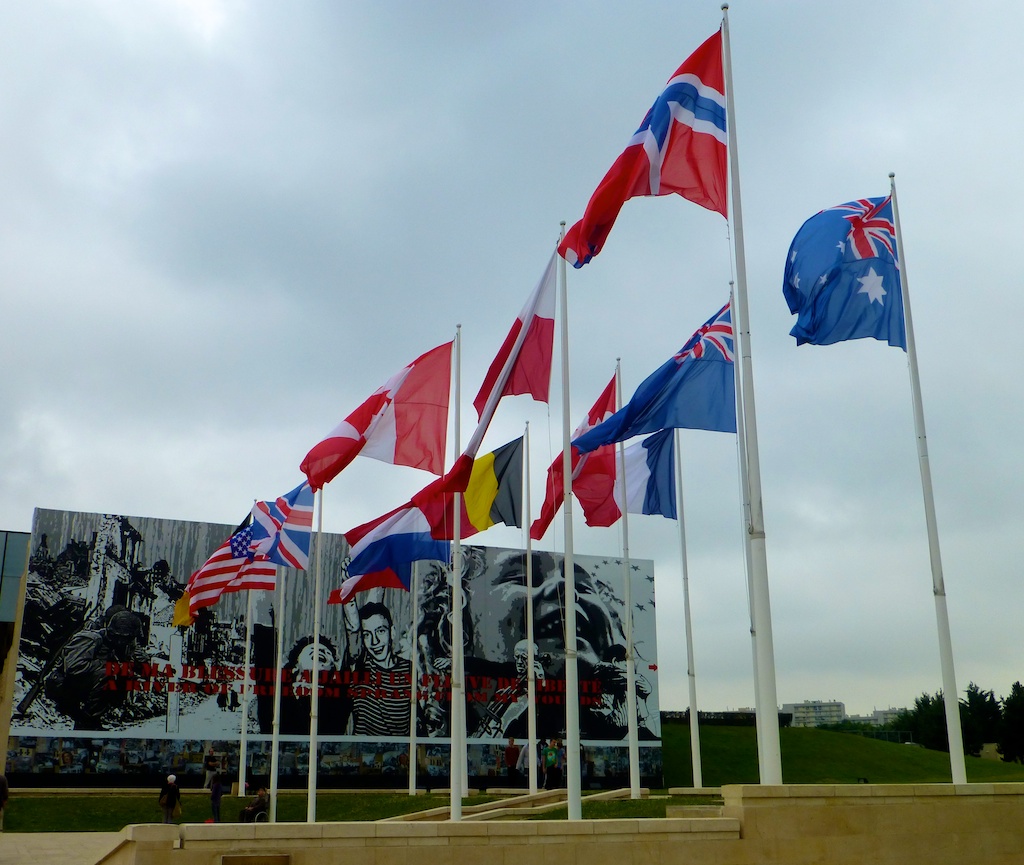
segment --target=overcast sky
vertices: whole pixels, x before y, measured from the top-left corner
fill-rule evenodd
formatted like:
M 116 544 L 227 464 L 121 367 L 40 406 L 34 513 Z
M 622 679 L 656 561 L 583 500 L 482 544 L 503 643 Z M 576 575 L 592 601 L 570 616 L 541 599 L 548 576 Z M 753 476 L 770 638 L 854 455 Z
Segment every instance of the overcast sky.
M 238 2 L 231 0 L 39 0 L 0 4 L 0 528 L 29 531 L 34 507 L 237 523 L 253 502 L 293 488 L 305 451 L 397 370 L 463 326 L 463 441 L 471 431 L 473 397 L 488 365 L 547 262 L 562 219 L 572 224 L 671 73 L 722 21 L 718 3 Z M 1024 312 L 1016 252 L 1023 226 L 1021 52 L 1024 6 L 1014 2 L 769 2 L 735 1 L 730 13 L 755 385 L 779 703 L 839 699 L 852 714 L 901 705 L 941 687 L 936 624 L 905 353 L 872 340 L 797 349 L 781 287 L 786 249 L 804 220 L 824 207 L 888 192 L 888 172 L 897 176 L 958 687 L 973 681 L 1003 697 L 1024 673 L 1020 531 L 1024 466 L 1024 350 L 1017 334 Z M 600 257 L 569 277 L 572 426 L 592 403 L 621 359 L 627 394 L 728 299 L 729 231 L 721 216 L 672 196 L 628 201 Z M 754 705 L 734 435 L 692 431 L 683 434 L 688 556 L 700 708 L 721 709 Z M 630 519 L 630 553 L 656 562 L 662 709 L 687 706 L 678 525 L 656 516 Z M 340 533 L 397 505 L 431 479 L 426 473 L 361 459 L 325 489 L 324 527 Z M 519 397 L 503 400 L 484 449 L 504 444 L 530 423 L 535 490 L 560 446 L 561 410 Z M 578 526 L 577 551 L 611 555 L 621 548 L 620 532 Z M 499 527 L 479 537 L 486 545 L 520 546 L 523 533 Z M 553 531 L 540 546 L 562 549 Z

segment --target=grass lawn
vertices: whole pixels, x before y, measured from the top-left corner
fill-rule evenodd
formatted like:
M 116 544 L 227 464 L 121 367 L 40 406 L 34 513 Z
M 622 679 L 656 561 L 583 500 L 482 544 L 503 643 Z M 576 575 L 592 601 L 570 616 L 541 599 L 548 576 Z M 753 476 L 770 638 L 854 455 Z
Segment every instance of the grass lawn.
M 784 783 L 794 784 L 834 784 L 855 783 L 866 777 L 869 783 L 948 783 L 952 779 L 948 754 L 911 745 L 902 745 L 851 734 L 807 728 L 782 728 L 780 734 Z M 700 729 L 703 785 L 708 786 L 742 783 L 758 784 L 758 771 L 755 727 L 706 727 Z M 692 786 L 689 728 L 684 724 L 668 723 L 663 725 L 663 757 L 665 781 L 667 787 Z M 968 782 L 1024 782 L 1024 765 L 966 757 Z
M 948 783 L 951 777 L 948 754 L 919 747 L 890 743 L 855 735 L 805 728 L 789 728 L 780 730 L 784 781 L 788 783 L 853 784 L 863 777 L 870 783 Z M 159 822 L 162 818 L 155 789 L 132 795 L 57 793 L 50 795 L 20 795 L 16 788 L 5 812 L 5 830 L 12 832 L 55 831 L 118 831 L 129 823 Z M 701 728 L 702 773 L 704 786 L 759 782 L 754 727 L 706 727 Z M 370 821 L 413 811 L 448 806 L 448 795 L 422 795 L 411 797 L 404 793 L 320 791 L 317 801 L 317 821 Z M 689 729 L 680 723 L 663 724 L 664 781 L 667 787 L 692 787 Z M 688 797 L 584 803 L 582 808 L 586 819 L 664 817 L 666 803 L 704 804 L 712 800 Z M 967 757 L 967 776 L 970 782 L 1024 782 L 1024 765 Z M 283 822 L 306 821 L 306 791 L 281 791 L 278 801 L 278 819 Z M 211 816 L 208 795 L 185 788 L 182 821 L 200 823 Z M 224 796 L 221 810 L 225 822 L 235 822 L 245 800 Z M 535 819 L 566 819 L 566 810 L 555 810 Z M 496 797 L 474 796 L 463 801 L 466 806 L 490 800 Z

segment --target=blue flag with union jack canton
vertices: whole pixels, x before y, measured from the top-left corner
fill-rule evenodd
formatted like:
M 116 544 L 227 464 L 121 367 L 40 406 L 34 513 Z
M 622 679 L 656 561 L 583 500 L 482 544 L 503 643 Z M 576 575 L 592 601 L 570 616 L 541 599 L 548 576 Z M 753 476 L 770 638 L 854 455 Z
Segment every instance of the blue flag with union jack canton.
M 825 345 L 847 340 L 869 337 L 906 349 L 906 338 L 891 198 L 887 197 L 856 200 L 822 211 L 805 222 L 792 242 L 786 264 L 783 291 L 791 312 L 799 316 L 791 332 L 799 345 L 806 343 Z
M 629 402 L 609 418 L 571 442 L 582 454 L 608 444 L 664 429 L 687 428 L 736 433 L 734 353 L 734 340 L 730 303 L 726 305 L 696 331 L 680 350 L 641 384 Z

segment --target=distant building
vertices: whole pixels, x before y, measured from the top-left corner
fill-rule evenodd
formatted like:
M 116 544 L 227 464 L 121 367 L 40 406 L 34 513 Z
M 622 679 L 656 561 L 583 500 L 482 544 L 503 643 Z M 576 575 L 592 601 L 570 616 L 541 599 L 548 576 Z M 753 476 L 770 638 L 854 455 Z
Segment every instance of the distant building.
M 783 704 L 782 711 L 792 714 L 792 727 L 815 727 L 825 725 L 838 724 L 847 719 L 844 703 L 836 701 L 805 701 L 801 703 L 795 703 Z
M 848 716 L 847 720 L 854 722 L 861 723 L 871 724 L 875 726 L 883 726 L 895 720 L 900 713 L 907 710 L 890 707 L 882 710 L 875 709 L 871 715 L 855 715 Z

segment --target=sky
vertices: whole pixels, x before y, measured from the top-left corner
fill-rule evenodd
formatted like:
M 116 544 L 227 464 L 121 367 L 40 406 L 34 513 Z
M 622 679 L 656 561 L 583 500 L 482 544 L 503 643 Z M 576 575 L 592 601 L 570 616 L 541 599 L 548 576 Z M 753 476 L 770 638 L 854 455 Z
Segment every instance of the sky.
M 256 498 L 273 498 L 298 484 L 303 454 L 404 364 L 462 330 L 462 441 L 473 431 L 472 396 L 547 262 L 562 222 L 573 223 L 674 69 L 722 23 L 716 2 L 476 3 L 245 2 L 232 0 L 37 0 L 0 7 L 0 529 L 29 532 L 35 507 L 237 524 Z M 842 6 L 809 0 L 735 1 L 729 11 L 753 367 L 778 701 L 841 700 L 851 714 L 904 705 L 941 688 L 937 630 L 906 354 L 874 340 L 796 347 L 781 274 L 792 235 L 819 209 L 886 192 L 896 176 L 957 682 L 1005 696 L 1024 673 L 1019 611 L 1024 600 L 1019 547 L 1024 467 L 1024 350 L 1012 327 L 1024 317 L 1024 295 L 1015 288 L 1024 176 L 1012 168 L 1024 128 L 1020 106 L 1022 5 L 869 0 Z M 728 298 L 732 241 L 725 219 L 676 196 L 628 201 L 599 257 L 568 277 L 571 426 L 576 425 L 620 363 L 627 395 Z M 699 709 L 713 711 L 754 705 L 735 435 L 683 432 L 686 549 Z M 662 709 L 685 709 L 687 696 L 679 525 L 655 516 L 629 520 L 630 555 L 655 561 Z M 423 472 L 359 459 L 324 490 L 324 530 L 341 533 L 398 505 L 432 478 Z M 522 396 L 503 400 L 483 446 L 491 450 L 530 429 L 533 488 L 561 446 L 560 376 L 556 368 L 551 407 Z M 575 550 L 609 556 L 622 550 L 620 530 L 587 528 L 577 521 Z M 522 546 L 523 532 L 498 526 L 477 539 L 491 546 Z M 564 541 L 552 530 L 538 546 L 561 551 Z M 987 314 L 1007 328 L 985 341 Z

